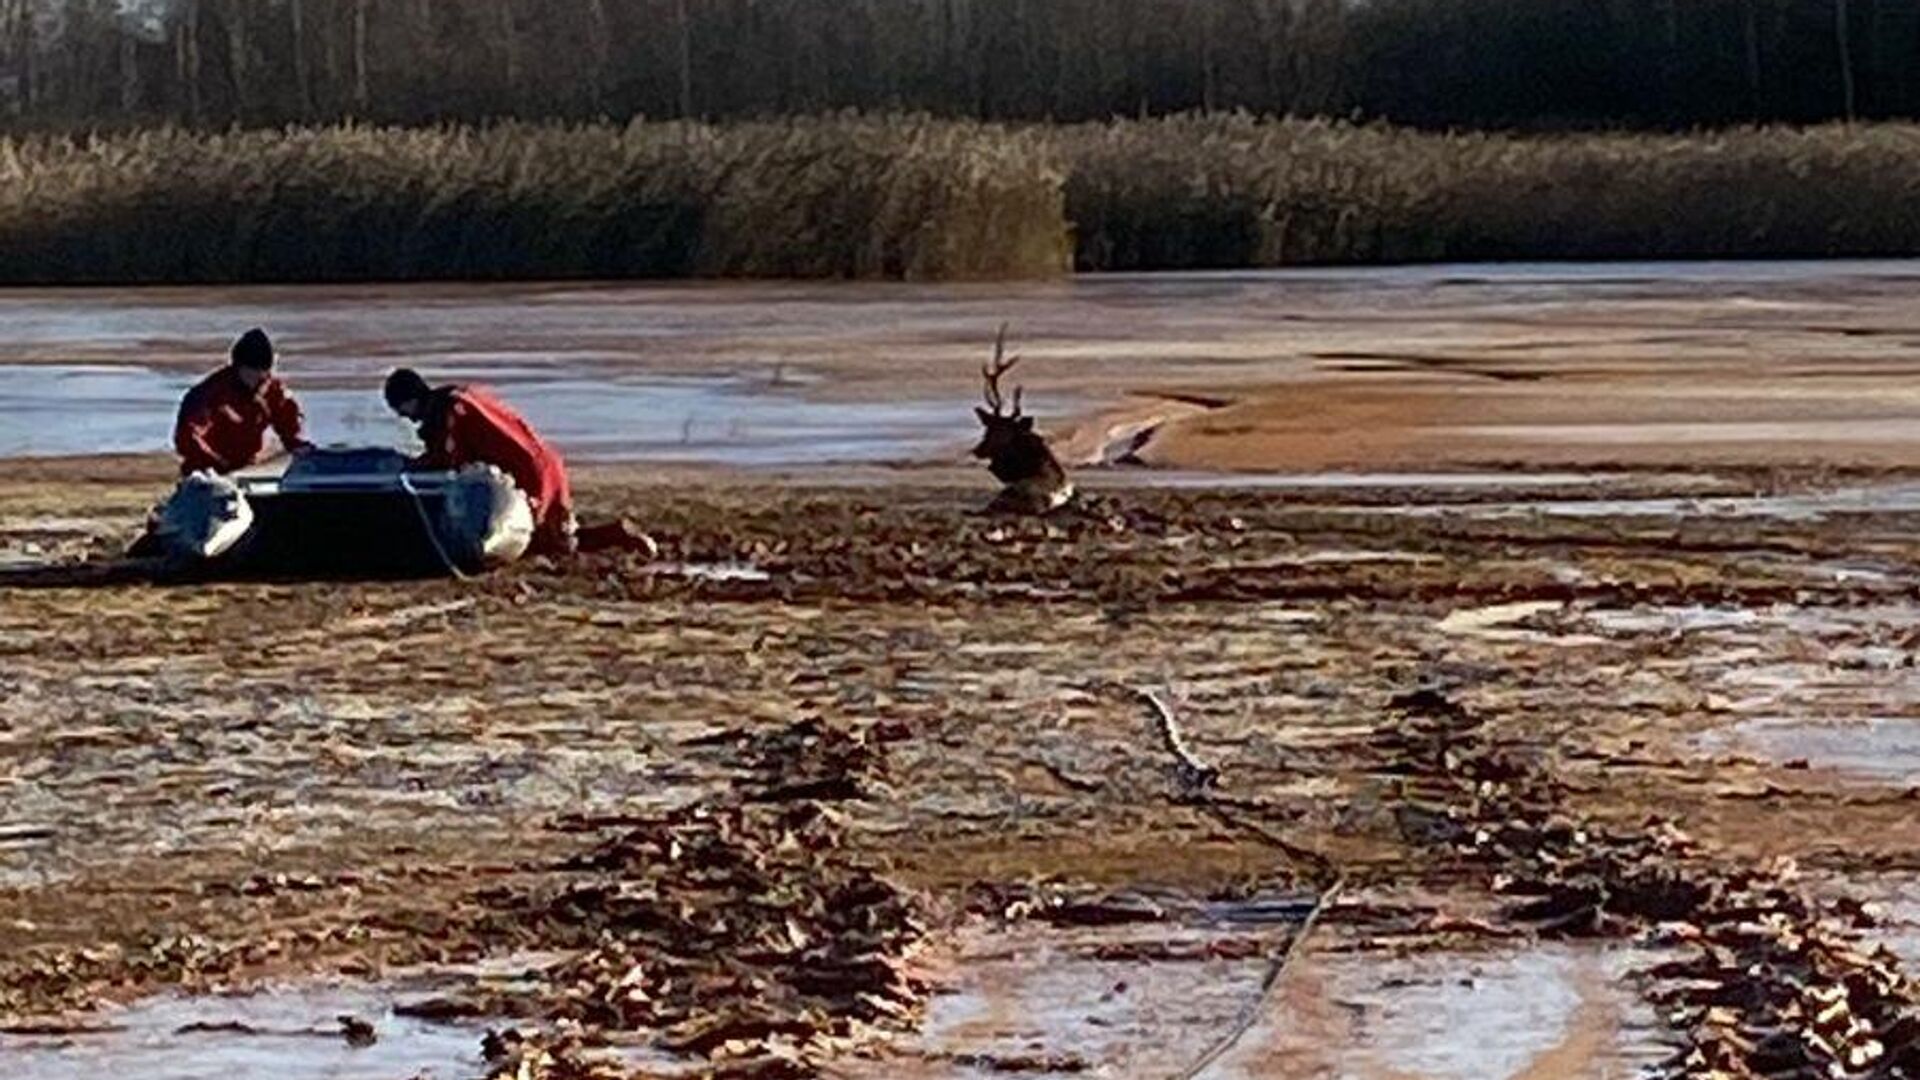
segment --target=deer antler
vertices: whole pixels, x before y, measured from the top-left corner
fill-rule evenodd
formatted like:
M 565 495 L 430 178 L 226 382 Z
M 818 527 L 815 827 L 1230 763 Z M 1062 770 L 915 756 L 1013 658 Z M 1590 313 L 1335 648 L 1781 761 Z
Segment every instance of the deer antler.
M 1003 322 L 1000 326 L 996 338 L 993 359 L 989 364 L 983 365 L 982 372 L 984 380 L 984 399 L 995 416 L 1001 416 L 1005 402 L 999 383 L 1000 378 L 1014 368 L 1021 359 L 1018 355 L 1009 358 L 1005 356 L 1007 324 Z M 1023 388 L 1016 386 L 1013 393 L 1011 418 L 1021 416 L 1021 400 Z

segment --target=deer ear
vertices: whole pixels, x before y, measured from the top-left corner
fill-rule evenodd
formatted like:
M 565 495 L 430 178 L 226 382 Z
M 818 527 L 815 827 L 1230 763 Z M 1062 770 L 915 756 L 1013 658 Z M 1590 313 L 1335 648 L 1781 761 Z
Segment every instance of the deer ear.
M 990 424 L 994 416 L 983 408 L 975 407 L 974 411 L 982 424 Z
M 1032 432 L 1034 428 L 1034 418 L 1030 416 L 1024 416 L 1019 418 L 1017 422 L 1019 431 L 1026 433 Z

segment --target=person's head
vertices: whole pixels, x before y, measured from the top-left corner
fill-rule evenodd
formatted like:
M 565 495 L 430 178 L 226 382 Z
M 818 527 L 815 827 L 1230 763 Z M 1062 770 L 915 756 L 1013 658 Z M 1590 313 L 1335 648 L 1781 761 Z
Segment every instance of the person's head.
M 275 360 L 275 353 L 271 340 L 263 330 L 257 327 L 248 331 L 235 341 L 230 352 L 231 365 L 242 384 L 250 390 L 257 390 L 269 379 Z
M 384 389 L 385 400 L 391 409 L 402 417 L 417 421 L 425 417 L 431 387 L 417 371 L 409 368 L 401 368 L 393 371 L 387 378 Z

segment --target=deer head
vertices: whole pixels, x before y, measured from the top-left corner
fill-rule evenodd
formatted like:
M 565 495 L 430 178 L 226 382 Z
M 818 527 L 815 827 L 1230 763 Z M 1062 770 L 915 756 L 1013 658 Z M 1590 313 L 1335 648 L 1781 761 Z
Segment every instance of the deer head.
M 987 407 L 974 409 L 985 430 L 979 443 L 973 450 L 973 457 L 997 463 L 1028 454 L 1038 437 L 1034 432 L 1033 419 L 1022 414 L 1020 387 L 1014 387 L 1010 412 L 999 381 L 1020 362 L 1020 356 L 1007 357 L 1005 349 L 1007 326 L 1003 322 L 998 331 L 992 360 L 981 369 L 984 381 L 983 395 Z
M 996 337 L 992 361 L 982 367 L 985 407 L 974 410 L 985 430 L 972 455 L 988 462 L 989 472 L 1005 486 L 987 511 L 1039 515 L 1058 509 L 1074 497 L 1074 487 L 1042 435 L 1035 431 L 1033 419 L 1022 414 L 1020 387 L 1013 389 L 1010 410 L 1001 386 L 1001 380 L 1020 360 L 1006 355 L 1006 324 L 1002 324 Z

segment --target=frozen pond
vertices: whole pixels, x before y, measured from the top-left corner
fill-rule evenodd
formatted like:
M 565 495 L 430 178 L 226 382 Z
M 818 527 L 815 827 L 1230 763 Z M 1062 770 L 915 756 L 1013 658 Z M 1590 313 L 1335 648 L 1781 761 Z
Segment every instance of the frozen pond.
M 1896 461 L 1920 454 L 1920 400 L 1907 393 L 1913 361 L 1907 314 L 1920 294 L 1920 265 L 1910 262 L 1524 264 L 1084 276 L 1061 281 L 938 285 L 834 282 L 464 284 L 0 290 L 0 456 L 164 450 L 177 395 L 251 325 L 269 329 L 323 441 L 397 442 L 406 435 L 379 402 L 380 377 L 397 365 L 418 367 L 432 380 L 498 383 L 562 448 L 579 457 L 758 465 L 959 459 L 973 438 L 979 374 L 997 326 L 1007 322 L 1030 407 L 1050 429 L 1107 406 L 1136 407 L 1137 430 L 1150 430 L 1160 403 L 1202 412 L 1228 400 L 1267 403 L 1158 465 L 1340 475 L 1327 485 L 1470 487 L 1469 472 L 1555 471 L 1552 483 L 1602 487 L 1579 465 L 1620 460 L 1686 465 L 1700 452 L 1737 456 L 1805 444 L 1815 456 L 1872 453 Z M 1788 502 L 1504 505 L 1475 512 L 1798 515 L 1848 511 L 1845 501 L 1810 506 Z M 1338 394 L 1378 387 L 1410 394 L 1408 407 L 1345 409 Z
M 828 402 L 809 399 L 781 386 L 737 377 L 655 376 L 588 381 L 509 372 L 504 394 L 547 436 L 574 458 L 770 465 L 925 458 L 949 450 L 963 439 L 971 422 L 966 401 Z M 174 410 L 195 376 L 184 372 L 117 366 L 0 365 L 0 457 L 167 450 Z M 390 413 L 381 398 L 377 376 L 354 388 L 324 384 L 308 389 L 297 375 L 290 378 L 306 413 L 311 437 L 324 444 L 415 446 L 411 426 Z

